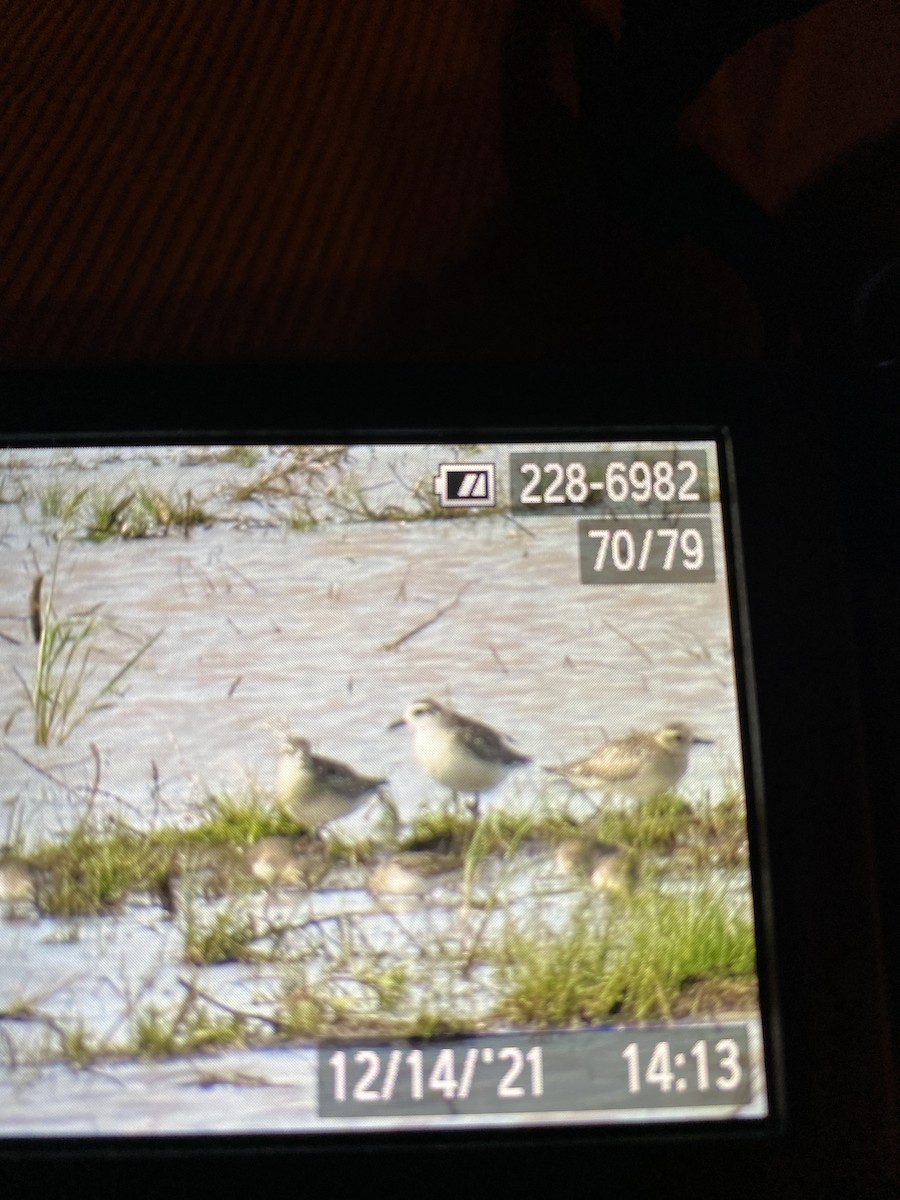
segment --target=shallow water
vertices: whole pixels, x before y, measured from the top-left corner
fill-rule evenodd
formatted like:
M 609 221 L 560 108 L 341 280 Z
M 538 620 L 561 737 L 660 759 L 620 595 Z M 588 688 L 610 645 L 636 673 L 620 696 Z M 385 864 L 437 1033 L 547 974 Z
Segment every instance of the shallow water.
M 652 728 L 676 716 L 715 740 L 715 747 L 696 751 L 683 788 L 715 795 L 740 784 L 739 740 L 725 582 L 699 586 L 585 587 L 577 583 L 577 544 L 571 518 L 543 517 L 527 522 L 472 517 L 443 522 L 358 522 L 297 532 L 280 526 L 241 528 L 228 524 L 150 539 L 65 542 L 60 555 L 54 604 L 61 613 L 101 603 L 120 629 L 97 647 L 98 683 L 107 658 L 118 663 L 153 634 L 160 636 L 107 711 L 93 714 L 62 747 L 33 747 L 20 677 L 29 679 L 36 652 L 26 634 L 27 598 L 36 563 L 48 574 L 55 550 L 46 530 L 9 504 L 0 511 L 5 532 L 0 550 L 3 630 L 21 643 L 2 646 L 7 667 L 0 680 L 0 712 L 15 715 L 6 743 L 74 788 L 83 788 L 94 773 L 87 746 L 96 744 L 102 757 L 101 789 L 120 798 L 137 819 L 184 814 L 208 791 L 272 786 L 278 735 L 287 728 L 309 735 L 318 751 L 347 761 L 364 773 L 387 775 L 403 815 L 443 793 L 414 766 L 405 732 L 386 729 L 411 700 L 426 694 L 496 725 L 540 765 L 580 756 L 604 739 L 634 727 Z M 69 818 L 65 797 L 7 753 L 4 760 L 5 800 L 21 797 L 16 815 L 34 833 Z M 517 774 L 497 796 L 533 791 L 543 780 L 538 767 Z M 384 648 L 459 598 L 449 611 L 394 650 Z M 123 470 L 119 462 L 89 472 L 94 485 Z M 721 565 L 721 531 L 716 521 L 716 552 Z

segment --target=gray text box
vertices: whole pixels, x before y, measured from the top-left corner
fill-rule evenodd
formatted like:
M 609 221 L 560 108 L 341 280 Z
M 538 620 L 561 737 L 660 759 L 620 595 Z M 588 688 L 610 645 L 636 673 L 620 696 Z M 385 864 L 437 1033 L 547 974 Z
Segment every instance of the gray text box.
M 579 554 L 581 582 L 587 584 L 709 583 L 715 581 L 716 575 L 711 517 L 685 514 L 679 517 L 661 518 L 632 518 L 582 519 L 578 521 Z
M 748 1030 L 745 1024 L 725 1023 L 684 1026 L 478 1036 L 443 1042 L 398 1041 L 376 1044 L 338 1044 L 321 1047 L 318 1053 L 318 1099 L 320 1116 L 353 1118 L 387 1116 L 572 1111 L 626 1112 L 637 1109 L 673 1107 L 739 1107 L 751 1099 L 751 1074 Z

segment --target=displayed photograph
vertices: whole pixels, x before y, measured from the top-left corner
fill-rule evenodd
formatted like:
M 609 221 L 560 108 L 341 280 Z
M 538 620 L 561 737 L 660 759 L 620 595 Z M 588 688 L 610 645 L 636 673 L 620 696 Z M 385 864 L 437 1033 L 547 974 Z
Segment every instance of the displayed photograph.
M 347 1135 L 382 1131 L 760 1120 L 767 1116 L 766 1029 L 756 967 L 764 945 L 750 850 L 754 805 L 735 559 L 721 446 L 711 439 L 496 444 L 6 446 L 0 465 L 0 1139 L 233 1134 Z

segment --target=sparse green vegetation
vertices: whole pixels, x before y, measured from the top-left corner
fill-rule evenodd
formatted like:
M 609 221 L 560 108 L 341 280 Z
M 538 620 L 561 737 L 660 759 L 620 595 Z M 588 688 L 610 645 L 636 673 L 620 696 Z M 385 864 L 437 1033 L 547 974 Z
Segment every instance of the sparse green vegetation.
M 562 923 L 547 891 L 537 910 L 524 900 L 505 907 L 496 903 L 498 871 L 514 870 L 520 855 L 548 854 L 572 825 L 495 810 L 479 821 L 434 810 L 424 816 L 418 835 L 459 839 L 467 871 L 457 902 L 471 915 L 459 926 L 461 908 L 446 907 L 442 932 L 418 933 L 401 917 L 390 953 L 371 940 L 365 920 L 379 910 L 367 908 L 319 918 L 298 912 L 271 918 L 245 894 L 262 886 L 243 870 L 240 847 L 280 829 L 280 814 L 265 816 L 259 801 L 220 797 L 211 802 L 206 819 L 190 829 L 163 828 L 139 833 L 120 822 L 93 829 L 87 820 L 65 842 L 39 848 L 29 858 L 41 876 L 40 907 L 44 914 L 70 918 L 118 911 L 138 892 L 157 896 L 173 916 L 182 937 L 181 960 L 205 972 L 227 963 L 264 964 L 283 979 L 252 1013 L 235 1010 L 194 988 L 181 1005 L 147 1004 L 134 1013 L 126 1043 L 102 1047 L 83 1026 L 55 1025 L 58 1053 L 76 1066 L 128 1053 L 157 1058 L 196 1050 L 361 1036 L 446 1037 L 499 1023 L 527 1028 L 566 1028 L 616 1018 L 627 1021 L 703 1015 L 755 1005 L 755 942 L 748 896 L 711 885 L 708 865 L 698 866 L 689 889 L 672 894 L 659 889 L 667 856 L 646 848 L 640 854 L 648 866 L 634 895 L 608 897 L 574 878 L 563 888 L 569 915 Z M 488 982 L 493 1007 L 474 1022 L 468 1000 L 475 976 Z M 335 841 L 322 851 L 350 865 L 368 861 L 359 844 Z M 479 869 L 489 863 L 491 903 L 479 883 Z M 727 828 L 731 817 L 727 810 L 707 819 Z M 176 888 L 179 902 L 166 903 L 165 886 Z
M 471 1021 L 463 1016 L 454 1017 L 447 1014 L 423 1008 L 408 1024 L 401 1036 L 413 1039 L 444 1039 L 457 1037 L 471 1031 Z
M 259 447 L 252 445 L 236 445 L 225 448 L 221 451 L 218 461 L 233 464 L 250 469 L 257 466 L 260 460 L 261 452 Z
M 177 529 L 187 534 L 192 526 L 213 524 L 216 518 L 190 490 L 183 492 L 173 487 L 166 490 L 141 484 L 123 484 L 99 487 L 80 486 L 73 488 L 56 479 L 43 486 L 34 496 L 41 516 L 48 521 L 58 522 L 60 526 L 57 536 L 60 540 L 75 537 L 97 542 L 115 538 L 140 538 L 167 534 L 170 529 Z M 19 504 L 27 503 L 27 495 L 19 498 Z
M 630 810 L 609 810 L 602 807 L 596 820 L 597 836 L 602 840 L 616 842 L 659 853 L 671 851 L 692 826 L 693 818 L 691 806 L 680 797 L 671 792 L 639 802 Z
M 38 494 L 37 498 L 41 515 L 48 519 L 61 520 L 67 527 L 72 525 L 90 489 L 86 487 L 69 490 L 59 481 L 51 481 Z
M 418 848 L 439 848 L 464 852 L 477 840 L 479 854 L 505 854 L 513 852 L 525 843 L 540 843 L 553 844 L 571 835 L 576 824 L 564 814 L 549 807 L 527 812 L 492 806 L 481 819 L 476 819 L 470 810 L 456 806 L 451 801 L 422 809 L 415 816 L 408 835 L 401 841 L 401 849 Z
M 156 489 L 141 487 L 122 496 L 112 493 L 98 493 L 91 497 L 90 514 L 84 528 L 84 535 L 88 540 L 101 541 L 114 537 L 129 538 L 141 538 L 168 533 L 170 529 L 177 529 L 187 534 L 193 526 L 213 524 L 216 518 L 194 499 L 191 492 L 182 493 L 175 489 L 166 492 Z
M 309 502 L 304 500 L 298 500 L 290 507 L 286 519 L 287 528 L 296 532 L 305 532 L 316 527 L 320 522 Z
M 746 868 L 749 861 L 749 851 L 746 821 L 746 802 L 743 793 L 731 790 L 717 805 L 707 801 L 695 807 L 690 826 L 680 840 L 677 854 L 688 870 L 696 870 L 706 865 L 729 869 Z
M 265 807 L 260 797 L 241 798 L 222 796 L 207 799 L 207 816 L 192 827 L 164 826 L 140 831 L 119 820 L 98 821 L 88 815 L 64 836 L 37 846 L 25 857 L 39 874 L 38 903 L 43 914 L 66 918 L 108 914 L 117 911 L 131 897 L 141 893 L 159 898 L 164 907 L 173 907 L 172 891 L 177 882 L 187 880 L 202 898 L 222 895 L 255 885 L 242 863 L 240 851 L 267 836 L 298 837 L 298 828 L 284 813 Z M 378 849 L 372 839 L 351 840 L 332 837 L 321 845 L 321 854 L 330 861 L 353 865 L 372 862 Z M 224 919 L 212 934 L 223 944 L 231 934 Z
M 247 796 L 237 796 L 226 794 L 208 796 L 205 802 L 203 819 L 196 825 L 181 831 L 173 831 L 172 836 L 185 843 L 199 843 L 207 845 L 226 844 L 249 845 L 265 836 L 278 835 L 290 836 L 299 832 L 296 823 L 285 813 L 272 807 L 261 794 L 251 794 Z
M 600 906 L 589 896 L 564 932 L 534 927 L 533 922 L 510 922 L 498 950 L 498 966 L 504 994 L 497 1007 L 497 1016 L 523 1026 L 567 1028 L 573 1025 L 597 1023 L 614 1015 L 623 1019 L 670 1018 L 684 990 L 699 980 L 740 980 L 746 982 L 755 980 L 755 942 L 751 916 L 739 913 L 719 889 L 705 887 L 687 896 L 669 896 L 652 889 L 642 889 L 633 900 L 614 906 Z
M 368 485 L 352 467 L 352 448 L 347 446 L 289 446 L 263 462 L 263 448 L 255 446 L 201 447 L 188 454 L 183 465 L 231 464 L 251 473 L 250 477 L 210 491 L 204 498 L 174 487 L 163 489 L 145 483 L 136 471 L 113 486 L 73 486 L 58 477 L 30 494 L 21 489 L 15 501 L 23 506 L 36 502 L 43 520 L 60 524 L 59 537 L 72 536 L 100 542 L 113 538 L 134 539 L 166 535 L 171 530 L 188 534 L 193 527 L 237 520 L 233 509 L 221 505 L 265 505 L 268 524 L 281 524 L 290 531 L 305 532 L 329 521 L 374 522 L 405 522 L 486 518 L 506 511 L 504 507 L 457 509 L 444 507 L 432 488 L 430 477 L 405 481 L 397 476 L 391 486 L 394 496 L 401 495 L 403 500 L 384 500 L 380 494 L 384 485 Z M 478 447 L 458 446 L 463 456 L 477 453 Z M 0 503 L 6 498 L 0 488 Z
M 112 912 L 119 908 L 129 894 L 140 891 L 157 892 L 161 882 L 172 869 L 173 849 L 166 842 L 135 831 L 118 822 L 100 832 L 88 820 L 76 825 L 65 840 L 37 848 L 28 858 L 39 871 L 38 901 L 41 911 L 48 915 L 67 917 L 94 915 Z
M 108 706 L 129 674 L 161 635 L 161 631 L 140 642 L 124 659 L 110 650 L 113 638 L 125 636 L 113 620 L 104 614 L 100 604 L 61 615 L 55 609 L 54 600 L 59 568 L 60 542 L 43 605 L 32 614 L 32 624 L 39 637 L 33 677 L 30 685 L 17 673 L 34 717 L 34 739 L 37 746 L 65 742 L 75 728 L 93 713 Z M 98 664 L 105 661 L 106 665 L 101 674 Z
M 79 1068 L 83 1068 L 91 1065 L 103 1056 L 104 1050 L 97 1041 L 87 1026 L 82 1020 L 78 1020 L 72 1026 L 61 1031 L 61 1040 L 60 1053 L 63 1060 Z
M 186 1000 L 173 1011 L 154 1004 L 148 1004 L 139 1012 L 135 1021 L 134 1053 L 143 1058 L 159 1059 L 192 1052 L 230 1048 L 245 1045 L 250 1041 L 250 1022 L 246 1016 L 233 1012 L 213 1011 L 212 1007 L 199 1001 L 195 992 L 189 989 Z
M 229 493 L 232 501 L 237 503 L 288 498 L 297 498 L 303 501 L 322 496 L 331 484 L 335 472 L 343 468 L 349 449 L 345 446 L 303 446 L 284 447 L 276 462 L 266 468 L 255 478 L 232 486 Z
M 261 937 L 255 921 L 245 912 L 234 906 L 216 911 L 209 915 L 201 914 L 197 905 L 187 905 L 184 923 L 184 958 L 186 962 L 198 966 L 208 966 L 236 962 L 251 962 L 264 957 L 253 945 Z

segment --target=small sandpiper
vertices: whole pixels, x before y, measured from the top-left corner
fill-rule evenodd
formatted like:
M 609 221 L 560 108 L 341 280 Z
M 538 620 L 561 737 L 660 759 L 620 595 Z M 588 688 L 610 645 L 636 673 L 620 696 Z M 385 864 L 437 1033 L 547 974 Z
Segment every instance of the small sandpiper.
M 157 898 L 171 918 L 183 910 L 190 898 L 200 898 L 206 901 L 220 899 L 231 892 L 242 871 L 242 848 L 230 842 L 222 844 L 208 845 L 186 844 L 176 850 L 169 864 L 160 871 L 154 889 Z
M 320 883 L 328 871 L 329 863 L 323 851 L 322 843 L 311 839 L 269 835 L 244 848 L 242 857 L 243 867 L 251 877 L 267 887 L 301 887 L 311 890 Z
M 422 896 L 436 888 L 453 884 L 461 875 L 463 868 L 462 855 L 425 850 L 406 850 L 394 854 L 377 865 L 371 873 L 368 882 L 369 891 L 377 898 L 383 895 Z
M 276 804 L 309 832 L 316 832 L 329 822 L 345 817 L 360 807 L 367 797 L 374 793 L 386 783 L 385 779 L 362 776 L 345 764 L 311 753 L 309 739 L 290 734 L 283 745 L 277 773 Z
M 547 769 L 581 790 L 597 789 L 614 792 L 641 801 L 671 790 L 687 772 L 690 748 L 695 745 L 710 745 L 711 741 L 697 736 L 683 722 L 672 722 L 653 732 L 635 732 L 607 741 L 584 758 Z
M 412 730 L 414 753 L 420 765 L 432 778 L 450 788 L 455 796 L 460 792 L 474 792 L 476 808 L 479 794 L 495 787 L 516 767 L 529 763 L 531 759 L 512 748 L 501 734 L 489 726 L 453 711 L 428 698 L 413 702 L 407 709 L 403 717 L 390 725 L 392 729 L 406 723 Z
M 627 896 L 633 893 L 639 881 L 639 871 L 637 855 L 633 850 L 619 844 L 587 839 L 568 839 L 557 846 L 554 862 L 557 873 L 567 875 L 574 874 L 587 879 L 595 890 L 616 896 Z
M 33 911 L 37 906 L 36 886 L 39 872 L 31 864 L 21 859 L 9 857 L 0 861 L 0 901 L 6 904 L 7 916 L 11 919 L 28 909 Z

